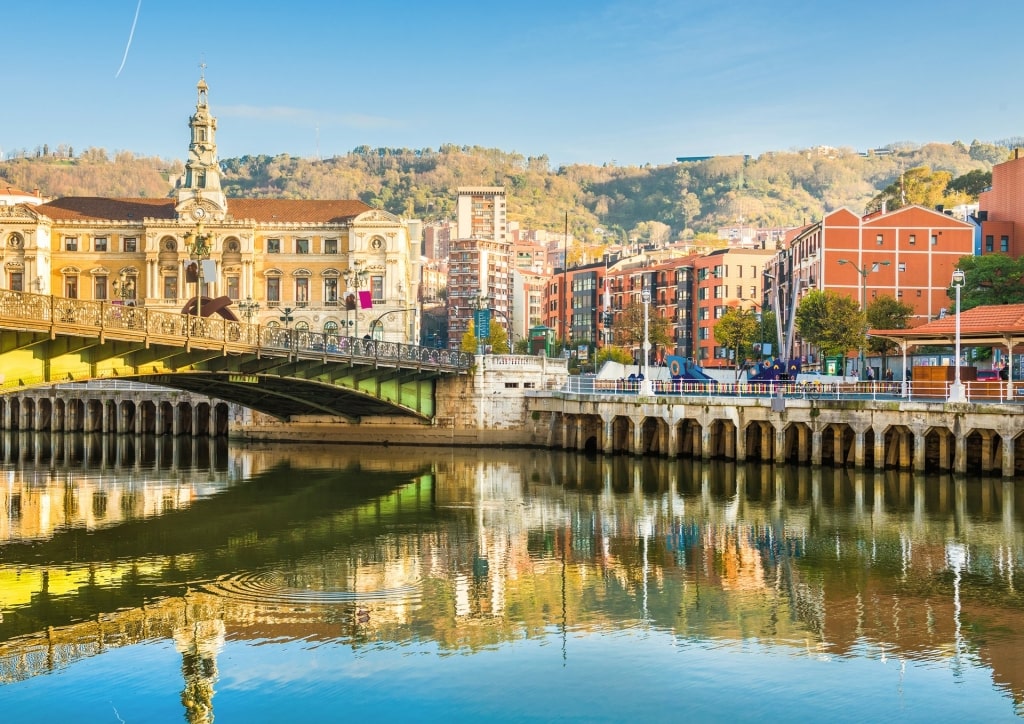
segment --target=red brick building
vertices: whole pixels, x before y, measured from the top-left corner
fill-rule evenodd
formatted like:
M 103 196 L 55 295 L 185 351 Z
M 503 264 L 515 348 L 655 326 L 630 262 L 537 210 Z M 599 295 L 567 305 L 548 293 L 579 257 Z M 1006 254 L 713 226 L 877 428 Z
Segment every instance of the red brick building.
M 980 250 L 982 254 L 1003 253 L 1016 258 L 1024 254 L 1024 159 L 1020 155 L 1020 149 L 1015 149 L 1012 160 L 993 166 L 991 188 L 979 195 L 979 219 L 981 226 L 981 239 Z

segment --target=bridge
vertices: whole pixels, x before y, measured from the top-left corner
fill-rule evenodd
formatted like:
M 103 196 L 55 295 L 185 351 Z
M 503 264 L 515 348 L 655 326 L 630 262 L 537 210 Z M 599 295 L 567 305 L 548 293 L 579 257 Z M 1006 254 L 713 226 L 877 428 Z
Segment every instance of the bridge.
M 0 394 L 34 387 L 100 379 L 133 380 L 215 397 L 285 420 L 297 415 L 332 415 L 355 421 L 368 416 L 399 416 L 428 420 L 434 417 L 436 381 L 442 377 L 468 373 L 474 356 L 464 352 L 300 330 L 262 326 L 221 318 L 196 316 L 106 301 L 81 300 L 5 290 L 0 293 Z

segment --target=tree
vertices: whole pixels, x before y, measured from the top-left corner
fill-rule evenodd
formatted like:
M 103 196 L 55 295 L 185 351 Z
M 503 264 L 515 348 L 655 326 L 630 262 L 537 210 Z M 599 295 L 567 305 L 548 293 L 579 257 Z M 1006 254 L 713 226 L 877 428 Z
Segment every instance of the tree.
M 950 181 L 947 187 L 948 192 L 964 193 L 976 201 L 981 192 L 991 186 L 992 182 L 992 175 L 991 171 L 984 171 L 979 169 L 975 169 Z
M 869 304 L 866 315 L 869 327 L 873 329 L 905 329 L 914 310 L 913 306 L 904 303 L 889 295 L 881 295 Z M 894 341 L 881 337 L 869 337 L 867 344 L 868 349 L 873 352 L 882 355 L 882 370 L 887 369 L 886 356 L 898 351 L 898 346 Z
M 1024 257 L 1016 259 L 1000 254 L 988 254 L 980 256 L 967 256 L 960 259 L 957 266 L 965 273 L 965 280 L 961 292 L 961 310 L 965 311 L 977 306 L 1024 303 Z M 956 298 L 951 281 L 947 292 L 951 300 Z
M 926 165 L 907 170 L 868 203 L 866 210 L 870 212 L 880 210 L 884 204 L 888 211 L 915 204 L 931 208 L 944 203 L 946 199 L 948 185 L 952 179 L 952 174 L 947 171 L 933 171 Z
M 801 299 L 796 311 L 795 323 L 802 338 L 819 349 L 820 353 L 825 356 L 844 355 L 850 350 L 859 348 L 864 344 L 866 318 L 856 301 L 849 297 L 830 290 L 813 290 Z
M 733 307 L 729 309 L 719 320 L 714 327 L 714 334 L 716 343 L 733 351 L 737 378 L 742 368 L 742 361 L 750 356 L 755 341 L 759 332 L 759 325 L 755 315 L 752 311 Z
M 613 338 L 616 344 L 623 347 L 634 347 L 642 345 L 644 338 L 644 305 L 640 302 L 633 302 L 624 308 L 612 327 Z M 648 337 L 653 351 L 658 345 L 667 346 L 672 342 L 668 329 L 668 320 L 649 310 L 648 315 Z
M 476 354 L 482 345 L 484 351 L 496 354 L 509 354 L 509 348 L 507 332 L 504 327 L 492 318 L 489 328 L 489 335 L 482 340 L 477 340 L 475 329 L 474 320 L 469 320 L 469 325 L 460 342 L 460 351 Z
M 597 351 L 595 360 L 598 370 L 606 362 L 610 361 L 628 365 L 633 362 L 631 354 L 626 350 L 620 347 L 610 346 L 606 346 Z

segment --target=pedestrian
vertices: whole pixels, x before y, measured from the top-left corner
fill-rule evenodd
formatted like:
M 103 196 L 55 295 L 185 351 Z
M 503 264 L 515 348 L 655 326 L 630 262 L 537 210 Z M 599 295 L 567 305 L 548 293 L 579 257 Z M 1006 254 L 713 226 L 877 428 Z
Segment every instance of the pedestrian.
M 894 377 L 893 372 L 891 368 L 888 368 L 885 373 L 885 380 L 890 382 L 893 381 Z
M 869 366 L 866 372 L 866 377 L 867 381 L 873 382 L 875 380 L 875 376 L 873 367 Z

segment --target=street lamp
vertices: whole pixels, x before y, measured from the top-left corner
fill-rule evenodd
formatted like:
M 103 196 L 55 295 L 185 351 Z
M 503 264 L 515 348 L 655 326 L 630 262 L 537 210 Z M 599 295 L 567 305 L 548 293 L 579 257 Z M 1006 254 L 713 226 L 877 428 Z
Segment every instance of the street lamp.
M 119 281 L 113 282 L 113 292 L 120 298 L 122 305 L 126 305 L 128 300 L 134 298 L 135 284 L 133 278 L 128 275 L 126 271 L 121 271 L 119 277 Z
M 867 275 L 872 272 L 879 270 L 880 266 L 888 266 L 891 262 L 886 260 L 872 263 L 871 267 L 866 267 L 862 268 L 852 261 L 845 259 L 838 259 L 838 265 L 850 264 L 861 276 L 861 295 L 860 304 L 862 313 L 866 314 L 866 285 Z M 862 338 L 859 351 L 859 375 L 861 379 L 865 379 L 865 355 L 864 342 Z
M 243 316 L 249 324 L 252 324 L 252 320 L 257 314 L 260 308 L 259 302 L 254 301 L 251 296 L 246 298 L 246 300 L 238 302 L 238 306 Z
M 196 316 L 201 318 L 201 297 L 203 282 L 203 276 L 202 261 L 208 258 L 212 248 L 209 243 L 210 235 L 203 233 L 203 224 L 201 220 L 197 225 L 196 230 L 185 232 L 184 239 L 190 259 L 195 263 L 197 276 L 196 301 Z
M 366 277 L 370 272 L 362 268 L 363 260 L 355 260 L 341 275 L 345 282 L 346 288 L 345 302 L 346 314 L 346 326 L 351 328 L 353 337 L 358 337 L 358 311 L 359 305 L 358 294 Z M 356 312 L 354 321 L 349 321 L 349 314 L 352 310 Z
M 383 336 L 383 328 L 384 326 L 382 320 L 386 317 L 392 314 L 416 311 L 416 308 L 406 308 L 387 311 L 375 318 L 370 324 L 370 336 L 375 340 L 380 341 Z
M 643 365 L 643 379 L 640 384 L 639 394 L 644 395 L 653 395 L 653 384 L 650 378 L 649 363 L 650 352 L 651 346 L 649 338 L 649 307 L 651 300 L 651 292 L 645 281 L 641 294 L 641 298 L 644 308 L 644 331 L 643 352 L 644 356 Z
M 959 268 L 952 273 L 952 285 L 955 290 L 955 357 L 954 361 L 955 371 L 954 380 L 950 388 L 948 402 L 966 402 L 965 388 L 961 378 L 960 360 L 961 348 L 961 330 L 960 321 L 961 289 L 965 281 L 965 273 Z

